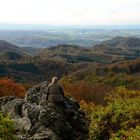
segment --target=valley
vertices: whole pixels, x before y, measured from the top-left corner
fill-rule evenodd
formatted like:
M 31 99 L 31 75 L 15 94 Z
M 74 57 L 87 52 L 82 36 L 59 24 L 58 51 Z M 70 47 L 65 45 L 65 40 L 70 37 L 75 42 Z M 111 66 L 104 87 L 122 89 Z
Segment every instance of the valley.
M 101 67 L 103 70 L 102 66 L 109 65 L 111 66 L 114 63 L 122 63 L 126 61 L 126 60 L 130 60 L 130 62 L 140 57 L 140 40 L 139 38 L 125 37 L 118 37 L 110 40 L 104 41 L 99 44 L 94 46 L 95 47 L 87 48 L 76 45 L 69 45 L 63 44 L 46 48 L 33 48 L 19 47 L 8 42 L 1 40 L 0 43 L 0 59 L 1 57 L 0 64 L 0 75 L 3 76 L 7 76 L 15 79 L 20 82 L 25 82 L 32 81 L 38 82 L 46 79 L 46 80 L 50 79 L 51 76 L 56 75 L 60 76 L 68 74 L 73 72 L 76 71 L 83 69 L 86 67 L 91 67 L 94 71 L 95 67 Z M 114 72 L 119 71 L 118 69 Z
M 9 31 L 7 28 L 7 30 L 3 28 L 0 26 L 0 40 L 4 40 L 21 47 L 23 47 L 44 48 L 54 46 L 61 44 L 76 45 L 84 47 L 91 47 L 104 41 L 109 40 L 118 36 L 127 37 L 136 37 L 140 38 L 140 29 L 135 29 L 127 27 L 123 28 L 107 27 L 98 27 L 84 26 L 86 27 L 74 26 L 61 27 L 49 26 L 37 27 L 37 26 L 33 28 L 33 27 L 24 28 L 24 27 L 18 29 L 14 28 L 10 28 L 10 25 L 9 27 Z M 20 27 L 19 25 L 16 27 Z

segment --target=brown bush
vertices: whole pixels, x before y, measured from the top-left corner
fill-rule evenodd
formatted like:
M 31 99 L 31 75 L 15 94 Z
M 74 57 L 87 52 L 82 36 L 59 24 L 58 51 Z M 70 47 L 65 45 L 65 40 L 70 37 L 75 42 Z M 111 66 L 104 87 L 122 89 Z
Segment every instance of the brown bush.
M 110 86 L 102 84 L 89 84 L 83 81 L 80 81 L 71 83 L 67 81 L 63 80 L 62 82 L 61 80 L 61 83 L 64 89 L 66 94 L 69 95 L 70 95 L 76 99 L 76 100 L 81 101 L 83 100 L 87 102 L 94 102 L 96 104 L 103 104 L 104 102 L 104 98 L 108 92 L 109 94 L 109 92 L 114 89 Z

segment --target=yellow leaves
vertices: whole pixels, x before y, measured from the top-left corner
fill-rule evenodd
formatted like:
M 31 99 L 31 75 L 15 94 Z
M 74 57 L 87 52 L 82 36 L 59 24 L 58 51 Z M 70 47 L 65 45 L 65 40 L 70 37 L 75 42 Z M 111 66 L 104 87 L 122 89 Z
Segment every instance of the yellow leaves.
M 92 102 L 88 102 L 88 104 L 86 101 L 82 100 L 81 102 L 80 100 L 80 106 L 82 110 L 84 110 L 88 118 L 90 118 L 95 106 Z
M 14 136 L 13 138 L 14 130 L 14 124 L 12 120 L 11 120 L 9 116 L 3 116 L 1 113 L 0 116 L 0 139 L 5 140 L 15 140 Z
M 118 99 L 124 99 L 124 100 L 129 98 L 140 97 L 140 90 L 129 90 L 122 86 L 121 87 L 117 87 L 116 89 L 111 92 L 110 93 L 106 98 L 108 101 L 113 101 L 114 99 L 114 101 Z

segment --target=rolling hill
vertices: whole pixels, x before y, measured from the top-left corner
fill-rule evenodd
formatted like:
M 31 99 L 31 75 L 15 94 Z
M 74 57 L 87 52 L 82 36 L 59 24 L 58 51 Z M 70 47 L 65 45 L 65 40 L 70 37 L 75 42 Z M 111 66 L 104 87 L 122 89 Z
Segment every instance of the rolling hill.
M 106 54 L 100 53 L 101 52 L 95 53 L 97 52 L 89 48 L 86 48 L 75 45 L 71 45 L 61 44 L 63 45 L 59 45 L 52 47 L 43 49 L 39 54 L 38 57 L 41 59 L 55 59 L 59 60 L 57 59 L 70 63 L 74 63 L 89 62 L 93 62 L 97 63 L 95 62 L 104 63 L 109 63 L 111 58 L 110 59 L 111 55 L 110 54 Z
M 16 60 L 22 58 L 26 56 L 29 56 L 29 53 L 23 49 L 17 46 L 3 40 L 0 40 L 0 59 L 3 60 Z
M 87 48 L 86 48 L 74 45 L 68 45 L 64 44 L 51 47 L 43 49 L 39 54 L 38 57 L 42 59 L 48 59 L 46 58 L 53 59 L 60 59 L 64 61 L 73 63 L 86 62 L 108 63 L 112 63 L 127 60 L 131 60 L 140 57 L 140 40 L 139 38 L 129 37 L 117 37 L 110 40 L 104 41 L 99 44 L 94 46 L 95 47 Z
M 28 83 L 33 83 L 40 82 L 46 80 L 48 81 L 49 80 L 54 76 L 60 76 L 60 77 L 65 74 L 67 74 L 72 71 L 73 67 L 69 64 L 62 62 L 64 63 L 57 61 L 48 60 L 42 61 L 44 60 L 32 60 L 26 61 L 21 59 L 19 62 L 19 60 L 11 61 L 4 62 L 0 62 L 0 77 L 9 77 L 14 79 L 19 82 Z
M 116 37 L 110 40 L 103 41 L 103 42 L 99 44 L 101 44 L 108 47 L 124 48 L 135 49 L 140 49 L 140 38 L 132 37 Z
M 113 64 L 103 65 L 89 65 L 87 66 L 70 73 L 64 77 L 63 76 L 63 80 L 66 80 L 70 82 L 71 83 L 83 81 L 88 83 L 89 84 L 96 84 L 107 85 L 113 87 L 123 86 L 130 89 L 140 89 L 140 58 L 137 58 L 139 59 L 126 61 L 118 62 Z
M 86 48 L 75 45 L 68 45 L 64 44 L 51 47 L 42 49 L 22 48 L 16 46 L 5 41 L 0 41 L 0 59 L 1 57 L 0 66 L 0 76 L 7 76 L 12 77 L 17 80 L 22 82 L 31 81 L 29 82 L 40 81 L 48 79 L 54 75 L 63 76 L 61 75 L 66 75 L 75 71 L 83 77 L 89 73 L 89 75 L 92 71 L 97 70 L 96 74 L 106 75 L 110 69 L 111 70 L 116 73 L 119 72 L 123 72 L 129 74 L 138 69 L 139 71 L 139 59 L 135 62 L 137 65 L 133 65 L 132 59 L 140 58 L 140 51 L 138 45 L 138 38 L 136 44 L 131 42 L 130 40 L 134 40 L 136 39 L 125 39 L 125 44 L 131 44 L 131 48 L 130 46 L 121 47 L 123 46 L 117 44 L 124 44 L 119 41 L 117 41 L 121 43 L 115 43 L 115 45 L 110 45 L 113 46 L 109 48 L 110 42 L 115 42 L 115 39 L 110 40 L 108 44 L 104 42 L 91 48 Z M 120 66 L 124 67 L 125 65 L 130 67 L 120 68 Z M 95 65 L 101 65 L 99 68 Z M 132 60 L 127 62 L 125 60 Z M 85 71 L 84 74 L 81 70 Z M 123 66 L 122 63 L 126 63 Z M 111 66 L 107 66 L 108 63 Z M 77 72 L 78 69 L 81 72 Z M 89 70 L 86 69 L 88 66 Z M 101 67 L 102 65 L 105 67 Z
M 97 53 L 110 54 L 112 57 L 112 63 L 120 61 L 136 59 L 136 58 L 140 57 L 140 38 L 128 37 L 118 37 L 114 38 L 110 40 L 104 41 L 99 44 L 94 46 L 93 48 L 92 46 L 92 50 L 97 52 Z

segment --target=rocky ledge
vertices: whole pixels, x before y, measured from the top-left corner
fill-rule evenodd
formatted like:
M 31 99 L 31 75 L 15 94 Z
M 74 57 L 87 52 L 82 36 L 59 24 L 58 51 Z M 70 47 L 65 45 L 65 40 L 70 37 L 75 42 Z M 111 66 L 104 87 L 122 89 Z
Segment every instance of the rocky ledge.
M 16 97 L 9 96 L 11 97 L 4 97 L 0 98 L 0 111 L 4 113 L 5 114 L 9 113 L 14 121 L 15 123 L 15 127 L 16 135 L 17 139 L 22 140 L 86 140 L 87 138 L 87 133 L 88 133 L 86 125 L 86 118 L 84 113 L 80 108 L 79 104 L 75 100 L 71 98 L 66 100 L 69 106 L 70 106 L 70 110 L 69 111 L 63 108 L 61 105 L 53 103 L 48 103 L 45 99 L 46 95 L 45 91 L 48 85 L 47 81 L 42 83 L 38 85 L 36 86 L 35 86 L 28 91 L 25 99 L 21 99 Z

